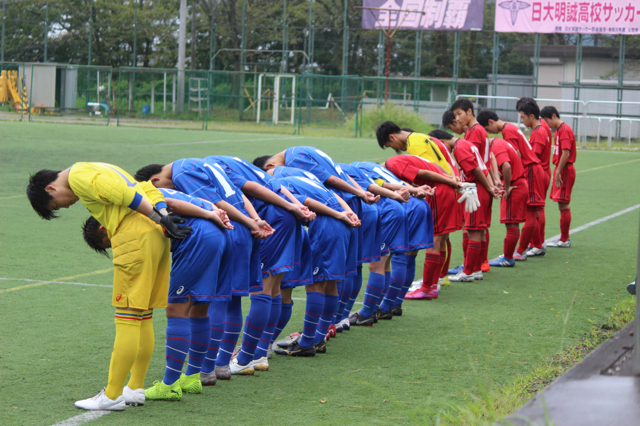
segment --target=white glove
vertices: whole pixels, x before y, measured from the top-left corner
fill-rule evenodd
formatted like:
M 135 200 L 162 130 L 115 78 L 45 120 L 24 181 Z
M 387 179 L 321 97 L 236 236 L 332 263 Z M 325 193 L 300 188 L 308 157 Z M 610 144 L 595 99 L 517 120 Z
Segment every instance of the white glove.
M 465 211 L 471 213 L 475 212 L 479 208 L 480 204 L 477 192 L 476 184 L 472 183 L 462 183 L 460 191 L 463 195 L 458 199 L 458 203 L 465 201 Z

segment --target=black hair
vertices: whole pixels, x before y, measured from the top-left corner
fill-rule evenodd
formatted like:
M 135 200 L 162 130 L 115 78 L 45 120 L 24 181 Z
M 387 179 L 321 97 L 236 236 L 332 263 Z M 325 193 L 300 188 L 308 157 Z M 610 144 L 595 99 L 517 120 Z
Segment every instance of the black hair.
M 528 101 L 523 103 L 518 107 L 518 112 L 522 112 L 527 116 L 534 115 L 534 116 L 538 121 L 540 118 L 540 110 L 537 104 L 535 101 L 531 102 Z
M 437 129 L 432 131 L 427 135 L 433 138 L 435 138 L 441 141 L 453 139 L 453 135 L 443 130 Z
M 273 157 L 272 155 L 266 155 L 255 158 L 253 161 L 253 165 L 265 171 L 266 171 L 266 164 L 268 163 L 269 159 Z
M 473 116 L 474 112 L 474 108 L 473 104 L 469 99 L 465 98 L 458 98 L 452 105 L 450 109 L 451 111 L 455 111 L 457 109 L 461 109 L 465 112 L 466 112 L 470 109 Z
M 452 110 L 448 110 L 446 111 L 445 111 L 442 117 L 442 124 L 445 128 L 453 124 L 455 120 L 455 116 Z
M 376 133 L 377 140 L 381 148 L 384 149 L 386 148 L 386 143 L 389 142 L 389 135 L 393 134 L 397 134 L 402 131 L 400 127 L 395 123 L 391 121 L 386 121 L 378 126 Z
M 49 208 L 49 203 L 53 200 L 53 196 L 47 192 L 45 188 L 54 181 L 56 180 L 60 172 L 46 169 L 42 169 L 34 174 L 30 175 L 28 184 L 26 190 L 27 196 L 33 208 L 40 217 L 46 220 L 50 220 L 59 216 L 54 211 Z
M 110 257 L 106 249 L 101 246 L 103 239 L 104 235 L 99 232 L 100 224 L 93 216 L 90 216 L 85 222 L 82 226 L 82 231 L 83 237 L 85 241 L 89 246 L 92 249 L 97 253 L 105 256 Z
M 553 106 L 545 106 L 540 112 L 540 117 L 545 118 L 547 118 L 551 119 L 553 114 L 555 114 L 557 118 L 560 118 L 560 115 L 557 109 Z
M 401 128 L 402 131 L 410 132 L 411 133 L 415 133 L 415 130 L 414 130 L 410 128 Z
M 484 127 L 488 125 L 489 124 L 489 120 L 498 121 L 499 119 L 498 115 L 493 111 L 489 110 L 484 110 L 479 112 L 477 117 L 476 118 L 476 119 L 480 125 Z
M 537 105 L 536 101 L 531 97 L 521 97 L 516 103 L 516 111 L 520 112 L 520 107 L 524 104 L 528 102 L 531 102 Z
M 164 165 L 158 164 L 151 164 L 146 166 L 139 169 L 136 173 L 134 177 L 136 181 L 140 182 L 149 181 L 151 177 L 162 172 Z

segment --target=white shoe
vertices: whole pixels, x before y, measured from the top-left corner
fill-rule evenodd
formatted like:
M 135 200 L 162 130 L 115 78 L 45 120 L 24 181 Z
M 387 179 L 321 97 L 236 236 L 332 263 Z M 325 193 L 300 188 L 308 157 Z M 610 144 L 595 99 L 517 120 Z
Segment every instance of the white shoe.
M 512 257 L 515 261 L 526 261 L 527 259 L 527 251 L 521 254 L 516 250 L 515 250 Z
M 131 389 L 128 385 L 123 388 L 123 395 L 126 405 L 133 406 L 143 406 L 145 402 L 145 398 L 144 389 Z
M 526 256 L 529 257 L 544 256 L 546 253 L 546 249 L 544 248 L 540 249 L 536 247 L 533 247 L 526 252 Z
M 273 343 L 271 343 L 268 348 L 267 353 L 267 357 L 268 359 L 272 359 L 273 355 L 273 347 L 272 349 Z
M 457 273 L 457 274 L 449 276 L 449 280 L 453 282 L 473 282 L 475 279 L 473 273 L 472 275 L 468 275 L 463 272 L 465 271 L 461 271 Z
M 252 361 L 251 366 L 254 370 L 255 371 L 269 371 L 269 366 L 268 359 L 266 356 Z
M 441 286 L 439 282 L 437 285 L 437 291 L 440 292 Z
M 548 243 L 547 247 L 570 248 L 568 247 L 571 247 L 571 242 L 569 238 L 568 240 L 564 242 L 560 240 L 555 241 L 551 242 Z
M 348 318 L 352 315 L 349 315 L 349 317 L 342 319 L 337 326 L 342 326 L 343 330 L 350 330 L 350 319 Z
M 232 375 L 254 375 L 254 370 L 251 363 L 243 366 L 238 363 L 237 356 L 231 359 L 229 366 Z
M 483 272 L 481 271 L 475 271 L 477 272 L 473 272 L 472 277 L 473 275 L 474 280 L 478 281 L 479 280 L 483 280 Z
M 125 403 L 125 399 L 123 395 L 120 396 L 114 400 L 112 400 L 106 396 L 104 388 L 100 393 L 93 397 L 75 402 L 75 406 L 82 409 L 89 410 L 118 411 L 123 411 L 126 407 Z
M 418 280 L 413 282 L 411 286 L 408 291 L 408 293 L 414 291 L 418 289 L 422 286 L 423 281 L 423 277 Z

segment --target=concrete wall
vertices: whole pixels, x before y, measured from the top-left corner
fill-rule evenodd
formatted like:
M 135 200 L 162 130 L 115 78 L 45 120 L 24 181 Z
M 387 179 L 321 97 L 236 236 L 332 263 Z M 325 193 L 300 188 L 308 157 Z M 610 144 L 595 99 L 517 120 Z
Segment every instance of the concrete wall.
M 55 107 L 55 101 L 56 66 L 37 63 L 25 63 L 25 85 L 28 98 L 31 106 L 43 105 L 46 107 Z M 23 71 L 21 67 L 20 75 Z

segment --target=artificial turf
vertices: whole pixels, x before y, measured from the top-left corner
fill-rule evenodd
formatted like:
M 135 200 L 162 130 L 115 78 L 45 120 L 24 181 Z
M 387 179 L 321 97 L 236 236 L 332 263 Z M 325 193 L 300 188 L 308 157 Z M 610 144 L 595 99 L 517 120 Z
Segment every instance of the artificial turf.
M 148 402 L 145 406 L 103 416 L 90 424 L 226 424 L 230 425 L 279 424 L 432 424 L 440 411 L 462 404 L 484 386 L 498 386 L 530 371 L 532 367 L 570 344 L 589 329 L 590 321 L 601 320 L 625 293 L 625 285 L 634 279 L 638 232 L 638 209 L 572 235 L 571 249 L 548 249 L 546 256 L 518 263 L 514 269 L 492 269 L 481 283 L 451 283 L 435 301 L 405 301 L 403 316 L 346 332 L 329 342 L 327 354 L 308 359 L 273 357 L 268 372 L 221 382 L 198 395 L 185 395 L 181 402 Z M 43 168 L 62 170 L 77 161 L 96 161 L 114 163 L 133 173 L 142 165 L 216 154 L 235 155 L 249 160 L 295 145 L 314 145 L 342 163 L 360 160 L 383 161 L 394 153 L 390 150 L 382 151 L 372 139 L 339 139 L 234 133 L 20 123 L 0 123 L 0 166 L 2 182 L 0 189 L 0 336 L 0 416 L 3 424 L 51 425 L 82 413 L 72 402 L 92 396 L 105 386 L 114 334 L 111 288 L 104 287 L 11 280 L 6 278 L 112 285 L 111 261 L 92 252 L 81 239 L 80 226 L 89 213 L 78 203 L 49 223 L 34 214 L 23 191 L 29 174 Z M 640 152 L 578 151 L 577 173 L 572 202 L 573 228 L 639 204 Z M 147 377 L 147 387 L 164 375 L 164 310 L 155 311 L 156 350 Z M 505 228 L 499 224 L 498 201 L 494 203 L 490 258 L 501 254 Z M 547 237 L 559 234 L 559 216 L 555 202 L 547 201 Z M 299 330 L 302 324 L 304 301 L 296 299 L 291 320 L 283 335 Z M 453 234 L 453 267 L 461 261 L 461 234 Z M 305 290 L 297 289 L 293 297 L 303 299 Z M 416 275 L 420 277 L 422 260 L 420 255 Z

